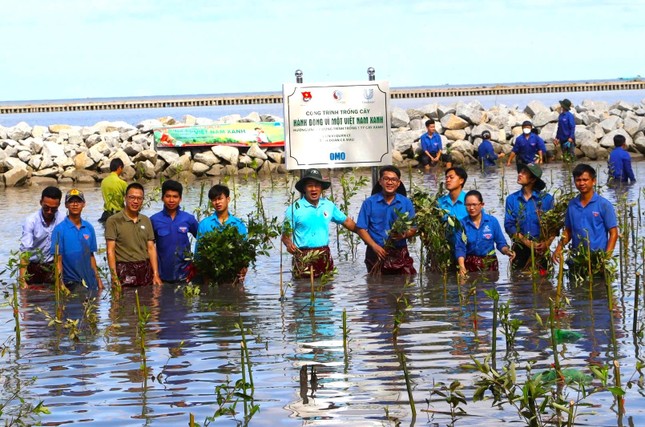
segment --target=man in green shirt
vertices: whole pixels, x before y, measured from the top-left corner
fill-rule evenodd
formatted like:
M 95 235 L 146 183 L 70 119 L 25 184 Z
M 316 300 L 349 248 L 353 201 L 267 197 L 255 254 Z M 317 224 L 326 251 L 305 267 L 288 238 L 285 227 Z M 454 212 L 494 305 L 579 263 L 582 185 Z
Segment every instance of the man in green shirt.
M 98 222 L 104 223 L 107 219 L 107 218 L 123 209 L 125 192 L 128 184 L 118 176 L 123 172 L 124 164 L 120 158 L 113 158 L 110 163 L 110 169 L 111 173 L 101 182 L 101 187 L 104 203 L 104 212 Z

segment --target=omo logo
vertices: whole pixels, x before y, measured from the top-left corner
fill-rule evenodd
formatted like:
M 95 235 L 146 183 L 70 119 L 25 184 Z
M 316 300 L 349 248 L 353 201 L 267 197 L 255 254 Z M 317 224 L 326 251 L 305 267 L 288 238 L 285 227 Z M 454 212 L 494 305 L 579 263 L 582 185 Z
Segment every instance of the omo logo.
M 332 161 L 337 161 L 342 160 L 343 162 L 346 158 L 346 153 L 344 152 L 331 152 L 329 155 L 329 159 Z

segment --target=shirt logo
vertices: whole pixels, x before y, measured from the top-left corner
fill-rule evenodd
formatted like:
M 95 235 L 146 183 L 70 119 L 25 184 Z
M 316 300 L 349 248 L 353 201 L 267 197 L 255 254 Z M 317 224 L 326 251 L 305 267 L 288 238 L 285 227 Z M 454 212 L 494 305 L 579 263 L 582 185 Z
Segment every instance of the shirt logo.
M 328 212 L 324 211 L 323 214 L 323 215 L 326 219 L 329 215 Z
M 187 227 L 183 226 L 182 226 L 178 228 L 181 233 L 187 233 Z
M 592 212 L 592 213 L 594 217 L 599 217 L 600 215 L 600 213 L 595 211 Z
M 492 238 L 492 234 L 490 233 L 485 234 L 483 235 L 485 239 L 490 240 Z
M 86 239 L 84 240 L 89 240 L 90 236 L 89 234 L 83 234 L 83 237 Z
M 145 230 L 145 225 L 141 225 L 140 228 L 144 230 Z

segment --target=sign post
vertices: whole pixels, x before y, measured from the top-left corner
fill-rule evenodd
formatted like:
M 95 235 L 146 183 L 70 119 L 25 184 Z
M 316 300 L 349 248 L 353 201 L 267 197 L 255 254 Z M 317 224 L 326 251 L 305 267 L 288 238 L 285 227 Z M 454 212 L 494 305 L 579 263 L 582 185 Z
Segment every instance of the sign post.
M 389 141 L 390 120 L 388 112 L 389 86 L 388 82 L 371 80 L 366 82 L 309 83 L 283 84 L 285 119 L 285 147 L 286 167 L 290 170 L 317 167 L 335 168 L 342 167 L 375 167 L 392 164 L 392 154 Z M 301 77 L 296 71 L 296 75 L 299 81 Z

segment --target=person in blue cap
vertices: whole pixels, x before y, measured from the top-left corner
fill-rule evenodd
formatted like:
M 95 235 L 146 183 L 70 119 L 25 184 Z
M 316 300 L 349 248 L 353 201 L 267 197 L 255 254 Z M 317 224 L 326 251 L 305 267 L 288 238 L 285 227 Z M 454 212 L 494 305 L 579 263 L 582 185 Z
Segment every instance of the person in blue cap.
M 478 147 L 478 155 L 482 169 L 483 170 L 495 167 L 497 159 L 504 157 L 505 153 L 502 152 L 498 154 L 495 153 L 493 146 L 490 140 L 491 134 L 488 130 L 484 130 L 481 135 L 482 140 Z
M 297 278 L 309 277 L 313 268 L 314 277 L 318 277 L 325 273 L 333 271 L 334 265 L 329 246 L 329 227 L 330 221 L 340 225 L 353 232 L 357 229 L 354 220 L 341 211 L 335 204 L 323 196 L 323 191 L 331 187 L 331 182 L 323 178 L 321 172 L 317 169 L 313 168 L 305 171 L 302 177 L 295 185 L 296 190 L 301 194 L 301 198 L 288 207 L 285 213 L 282 240 L 288 252 L 293 255 L 293 275 Z
M 515 143 L 507 161 L 506 166 L 509 167 L 514 159 L 517 157 L 516 164 L 518 173 L 524 165 L 538 163 L 542 163 L 543 154 L 540 139 L 537 135 L 532 132 L 533 126 L 531 122 L 527 120 L 522 123 L 522 134 L 517 136 L 515 140 Z
M 77 290 L 83 288 L 90 290 L 103 289 L 103 283 L 98 271 L 96 260 L 94 254 L 98 250 L 95 230 L 90 223 L 81 218 L 81 214 L 85 206 L 85 198 L 83 193 L 77 189 L 71 189 L 65 196 L 65 206 L 68 212 L 67 217 L 59 224 L 55 228 L 52 234 L 51 255 L 55 256 L 61 281 L 69 290 Z

